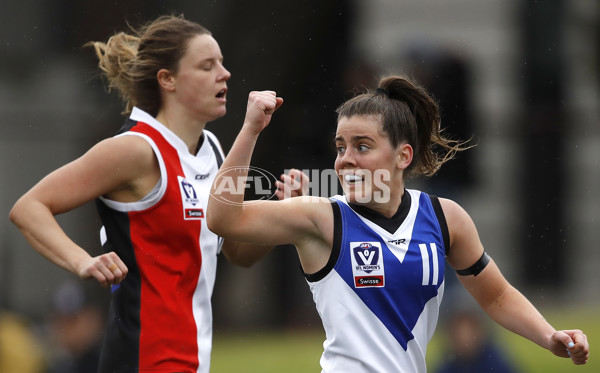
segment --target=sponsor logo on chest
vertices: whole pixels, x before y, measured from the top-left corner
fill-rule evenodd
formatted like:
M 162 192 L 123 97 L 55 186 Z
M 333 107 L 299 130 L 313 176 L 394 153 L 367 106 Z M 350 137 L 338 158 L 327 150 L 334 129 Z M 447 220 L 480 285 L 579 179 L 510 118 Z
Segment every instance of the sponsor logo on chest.
M 352 268 L 354 280 L 354 284 L 356 288 L 371 287 L 383 287 L 385 278 L 383 258 L 381 244 L 378 242 L 350 242 L 351 257 L 352 263 Z
M 178 176 L 178 182 L 181 194 L 184 218 L 186 220 L 198 220 L 204 218 L 204 212 L 200 204 L 196 190 L 193 185 L 182 176 Z

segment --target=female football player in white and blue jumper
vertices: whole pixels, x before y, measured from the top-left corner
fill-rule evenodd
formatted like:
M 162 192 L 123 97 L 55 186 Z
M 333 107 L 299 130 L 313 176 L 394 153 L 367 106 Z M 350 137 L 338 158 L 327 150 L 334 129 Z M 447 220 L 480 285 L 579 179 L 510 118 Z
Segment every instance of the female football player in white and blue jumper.
M 207 213 L 209 229 L 224 237 L 259 244 L 294 244 L 326 332 L 321 364 L 322 372 L 426 372 L 425 356 L 427 344 L 434 332 L 444 288 L 444 270 L 446 261 L 457 271 L 460 281 L 490 317 L 504 327 L 529 339 L 560 357 L 571 358 L 576 365 L 587 362 L 589 347 L 586 336 L 579 330 L 555 330 L 523 295 L 507 282 L 492 259 L 485 253 L 474 224 L 466 211 L 453 201 L 405 188 L 405 179 L 414 175 L 433 175 L 446 160 L 467 146 L 445 139 L 440 132 L 440 118 L 437 103 L 419 86 L 403 77 L 391 76 L 381 80 L 377 89 L 354 97 L 339 107 L 335 142 L 338 154 L 334 166 L 345 195 L 328 198 L 306 196 L 279 201 L 243 202 L 243 195 L 227 187 L 235 178 L 244 177 L 243 169 L 248 166 L 257 138 L 283 100 L 271 91 L 250 93 L 245 122 L 213 185 Z

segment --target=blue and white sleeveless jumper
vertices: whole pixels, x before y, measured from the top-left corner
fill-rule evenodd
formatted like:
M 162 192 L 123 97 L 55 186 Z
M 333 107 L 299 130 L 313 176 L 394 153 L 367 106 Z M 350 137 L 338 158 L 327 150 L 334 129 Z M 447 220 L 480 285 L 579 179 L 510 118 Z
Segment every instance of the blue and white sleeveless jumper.
M 358 373 L 365 372 L 426 373 L 425 357 L 427 344 L 433 335 L 437 323 L 439 306 L 443 297 L 445 257 L 449 245 L 448 230 L 438 198 L 415 190 L 405 190 L 400 206 L 396 214 L 389 219 L 373 211 L 358 205 L 349 205 L 344 197 L 338 196 L 331 197 L 334 214 L 334 240 L 331 256 L 325 268 L 316 273 L 305 275 L 327 334 L 321 361 L 322 372 Z

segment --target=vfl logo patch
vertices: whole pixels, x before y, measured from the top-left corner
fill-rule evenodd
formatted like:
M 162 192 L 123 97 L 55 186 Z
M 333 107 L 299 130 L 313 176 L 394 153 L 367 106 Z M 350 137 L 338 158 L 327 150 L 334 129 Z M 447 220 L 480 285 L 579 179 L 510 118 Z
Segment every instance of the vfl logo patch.
M 364 287 L 384 287 L 384 268 L 381 245 L 379 242 L 350 242 L 353 277 L 354 276 L 355 287 L 359 288 Z
M 185 220 L 198 220 L 204 217 L 203 209 L 199 206 L 199 202 L 198 196 L 195 189 L 193 185 L 182 176 L 178 176 L 178 180 L 180 188 L 182 200 L 183 212 Z

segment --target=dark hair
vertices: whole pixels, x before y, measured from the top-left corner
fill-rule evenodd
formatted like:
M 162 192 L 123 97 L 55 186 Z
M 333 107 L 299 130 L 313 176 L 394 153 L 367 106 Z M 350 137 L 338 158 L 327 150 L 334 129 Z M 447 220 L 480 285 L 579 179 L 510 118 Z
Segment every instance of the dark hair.
M 180 60 L 186 52 L 190 39 L 198 35 L 211 34 L 206 28 L 194 22 L 184 19 L 183 15 L 176 16 L 170 15 L 159 17 L 136 30 L 132 28 L 132 34 L 121 32 L 114 34 L 106 43 L 100 42 L 90 42 L 85 45 L 93 46 L 99 61 L 98 65 L 108 80 L 109 90 L 116 89 L 126 104 L 125 113 L 129 113 L 134 105 L 156 117 L 161 104 L 161 100 L 157 78 L 158 71 L 164 68 L 177 73 Z
M 356 116 L 380 116 L 383 131 L 388 137 L 391 143 L 395 147 L 405 142 L 413 147 L 413 160 L 410 166 L 405 170 L 405 179 L 418 175 L 431 176 L 447 161 L 453 158 L 456 152 L 468 149 L 467 142 L 448 139 L 442 136 L 440 113 L 438 104 L 423 87 L 403 76 L 386 76 L 380 80 L 378 88 L 358 95 L 345 102 L 336 110 L 338 118 Z

